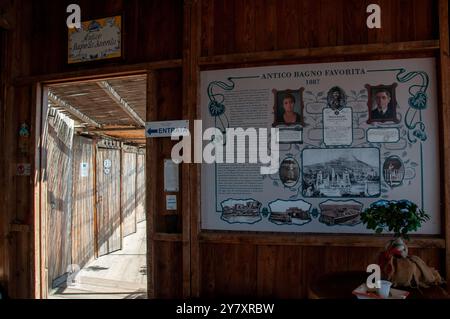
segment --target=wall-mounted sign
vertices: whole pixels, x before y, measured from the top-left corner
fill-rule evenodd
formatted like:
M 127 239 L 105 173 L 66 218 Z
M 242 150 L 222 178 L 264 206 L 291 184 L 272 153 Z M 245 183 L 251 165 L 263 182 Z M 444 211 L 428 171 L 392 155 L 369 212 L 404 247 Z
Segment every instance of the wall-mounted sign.
M 439 148 L 436 61 L 432 58 L 289 65 L 201 71 L 201 116 L 203 129 L 214 127 L 223 132 L 229 129 L 279 129 L 279 161 L 270 164 L 278 168 L 278 172 L 263 176 L 260 168 L 269 166 L 259 157 L 256 164 L 249 161 L 249 153 L 266 152 L 267 145 L 249 133 L 244 152 L 240 151 L 230 157 L 245 159 L 244 163 L 225 161 L 223 157 L 213 164 L 202 164 L 201 181 L 202 229 L 217 230 L 322 233 L 374 233 L 361 223 L 360 213 L 376 202 L 410 200 L 431 215 L 431 219 L 418 230 L 418 234 L 439 234 L 441 217 Z M 214 154 L 227 154 L 231 142 L 228 138 L 225 143 L 215 143 Z
M 164 188 L 165 192 L 178 192 L 179 190 L 179 164 L 174 163 L 171 159 L 167 159 L 165 160 L 164 161 Z
M 177 210 L 177 200 L 176 195 L 166 195 L 166 210 L 171 210 L 169 211 Z
M 146 124 L 146 137 L 171 137 L 173 132 L 181 136 L 188 135 L 189 124 L 189 120 L 178 120 L 176 121 L 170 121 L 148 122 Z
M 122 55 L 122 27 L 121 16 L 115 16 L 106 18 L 93 20 L 82 22 L 80 29 L 72 28 L 68 28 L 68 64 L 115 58 L 120 58 Z
M 105 169 L 106 168 L 110 168 L 112 164 L 111 160 L 109 159 L 105 159 L 103 163 Z
M 88 177 L 89 173 L 89 164 L 85 162 L 81 162 L 83 163 L 80 163 L 80 176 L 83 177 Z

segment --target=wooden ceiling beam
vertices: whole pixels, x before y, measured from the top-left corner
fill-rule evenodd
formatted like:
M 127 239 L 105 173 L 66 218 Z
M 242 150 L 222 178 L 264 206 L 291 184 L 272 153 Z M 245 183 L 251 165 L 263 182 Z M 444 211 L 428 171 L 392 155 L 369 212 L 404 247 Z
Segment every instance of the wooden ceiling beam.
M 145 127 L 145 122 L 136 112 L 115 90 L 110 84 L 108 81 L 98 81 L 100 82 L 96 82 L 98 86 L 104 90 L 114 101 L 135 123 L 142 127 Z
M 78 110 L 76 108 L 60 98 L 50 91 L 48 94 L 48 98 L 55 104 L 61 107 L 73 116 L 77 118 L 80 122 L 88 124 L 97 128 L 101 128 L 103 126 L 97 122 Z

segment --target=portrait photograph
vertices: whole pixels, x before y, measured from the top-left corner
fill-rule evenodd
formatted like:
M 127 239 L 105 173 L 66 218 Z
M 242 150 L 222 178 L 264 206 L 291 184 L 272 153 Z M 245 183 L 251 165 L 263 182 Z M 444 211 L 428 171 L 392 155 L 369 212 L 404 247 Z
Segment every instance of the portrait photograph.
M 327 97 L 327 106 L 333 110 L 334 111 L 339 111 L 345 107 L 346 107 L 346 96 L 345 91 L 341 88 L 337 86 L 331 88 L 328 92 Z
M 282 183 L 287 187 L 292 187 L 296 185 L 299 180 L 300 174 L 300 170 L 298 162 L 293 158 L 285 158 L 281 163 L 279 171 L 279 176 Z
M 395 83 L 391 85 L 380 85 L 376 86 L 366 85 L 368 93 L 368 112 L 369 118 L 367 122 L 369 124 L 376 122 L 391 122 L 398 123 L 399 121 L 396 110 L 397 108 L 397 104 L 395 91 L 398 83 Z
M 286 126 L 303 125 L 303 95 L 304 87 L 296 90 L 290 90 L 290 89 L 279 91 L 274 89 L 272 91 L 274 95 L 274 121 L 272 126 Z

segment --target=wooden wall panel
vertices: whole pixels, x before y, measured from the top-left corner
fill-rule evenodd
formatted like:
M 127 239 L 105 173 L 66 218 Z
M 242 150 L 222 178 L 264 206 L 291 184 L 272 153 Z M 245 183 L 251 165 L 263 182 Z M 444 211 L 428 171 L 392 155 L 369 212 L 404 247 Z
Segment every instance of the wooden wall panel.
M 156 179 L 157 191 L 157 195 L 155 228 L 157 233 L 182 233 L 182 227 L 181 208 L 183 204 L 180 193 L 166 193 L 164 190 L 164 159 L 171 159 L 172 146 L 179 142 L 170 140 L 170 138 L 158 139 L 157 152 L 151 160 L 157 160 L 158 170 L 157 176 L 147 176 L 151 179 Z M 177 69 L 165 69 L 158 72 L 157 94 L 158 121 L 182 119 L 182 99 L 181 95 L 182 89 L 182 79 L 181 70 Z M 166 200 L 165 195 L 177 195 L 177 211 L 166 211 Z M 180 188 L 182 184 L 181 171 L 179 173 L 180 178 L 179 182 Z
M 73 134 L 73 124 L 69 124 L 56 112 L 49 112 L 46 151 L 47 149 L 47 167 L 46 171 L 47 181 L 47 227 L 46 231 L 47 239 L 47 262 L 49 286 L 53 287 L 59 285 L 54 281 L 66 273 L 68 265 L 70 265 L 72 252 L 71 243 L 71 224 L 72 202 L 72 156 Z
M 285 246 L 279 245 L 266 246 L 262 245 L 232 245 L 205 243 L 200 245 L 201 251 L 201 290 L 200 297 L 204 298 L 227 297 L 255 297 L 284 299 L 295 298 L 306 298 L 309 285 L 320 276 L 331 272 L 342 271 L 365 271 L 369 264 L 377 263 L 381 248 L 363 247 L 319 247 L 289 245 Z M 411 249 L 411 254 L 419 256 L 431 266 L 442 272 L 443 268 L 441 264 L 442 258 L 440 249 Z
M 256 296 L 257 290 L 258 267 L 257 260 L 258 251 L 256 246 L 252 245 L 232 245 L 210 244 L 201 245 L 200 260 L 201 258 L 200 273 L 202 277 L 201 286 L 201 297 L 206 298 L 211 298 L 231 296 L 235 297 Z
M 94 146 L 92 140 L 81 136 L 75 135 L 73 145 L 73 199 L 72 222 L 72 263 L 82 267 L 88 263 L 94 256 L 95 252 L 94 222 L 94 207 L 95 203 L 94 184 Z M 87 165 L 86 169 L 81 168 L 82 163 Z
M 201 5 L 201 56 L 238 53 L 342 45 L 438 39 L 437 0 L 377 0 L 382 7 L 382 29 L 368 31 L 365 27 L 365 7 L 371 0 L 244 0 L 199 0 Z M 193 1 L 119 0 L 79 1 L 84 19 L 100 17 L 122 13 L 124 17 L 125 55 L 122 61 L 104 62 L 71 66 L 66 65 L 66 7 L 71 1 L 51 1 L 13 0 L 13 30 L 8 32 L 8 72 L 14 80 L 29 76 L 103 68 L 114 71 L 113 67 L 136 63 L 181 58 L 188 45 L 183 48 L 183 6 L 191 6 Z M 284 246 L 230 245 L 205 243 L 200 246 L 200 265 L 193 261 L 192 267 L 200 266 L 200 289 L 202 296 L 236 295 L 259 296 L 305 296 L 308 283 L 319 275 L 331 270 L 346 269 L 359 269 L 372 260 L 378 249 L 372 248 L 291 246 L 291 250 Z M 0 179 L 2 189 L 0 203 L 3 210 L 0 227 L 7 238 L 0 237 L 4 248 L 0 255 L 0 280 L 7 279 L 10 294 L 15 297 L 30 297 L 32 293 L 33 245 L 30 234 L 25 232 L 9 232 L 9 225 L 12 220 L 32 224 L 31 187 L 30 179 L 15 176 L 15 162 L 32 161 L 32 157 L 19 155 L 17 132 L 21 121 L 35 122 L 32 118 L 34 103 L 30 85 L 13 88 L 8 82 L 6 102 L 8 107 L 0 112 L 2 129 L 0 136 L 7 161 L 1 162 L 4 175 Z M 149 254 L 155 256 L 155 295 L 167 297 L 181 296 L 182 246 L 181 242 L 156 242 L 150 237 Z M 182 78 L 189 82 L 193 74 L 182 75 L 181 70 L 162 70 L 158 72 L 156 115 L 153 120 L 180 119 L 183 113 Z M 190 227 L 182 227 L 180 211 L 170 214 L 166 213 L 161 170 L 163 159 L 170 156 L 172 141 L 157 141 L 157 151 L 148 162 L 157 162 L 157 174 L 150 176 L 156 183 L 156 200 L 151 201 L 155 218 L 155 231 L 162 233 L 171 232 L 178 233 Z M 422 249 L 415 252 L 433 265 L 442 266 L 442 251 L 437 249 Z M 288 267 L 293 280 L 273 278 L 281 267 Z M 197 71 L 196 56 L 189 60 L 190 70 Z M 188 92 L 193 97 L 197 95 L 195 85 L 191 85 Z M 185 35 L 191 39 L 197 38 L 187 30 Z M 332 51 L 323 60 L 329 58 L 334 60 Z M 237 268 L 243 264 L 244 273 Z M 182 193 L 178 196 L 180 207 Z
M 302 298 L 302 290 L 304 286 L 303 281 L 303 275 L 304 271 L 302 262 L 303 248 L 298 246 L 257 246 L 258 255 L 257 264 L 257 292 L 259 297 L 278 298 Z
M 154 263 L 155 267 L 154 271 L 155 281 L 155 298 L 159 299 L 174 298 L 182 298 L 182 253 L 181 255 L 182 248 L 181 243 L 173 242 L 165 242 L 162 241 L 155 243 L 154 249 L 155 249 L 154 255 L 155 259 Z
M 121 175 L 122 173 L 121 184 L 122 182 L 121 191 L 121 203 L 122 221 L 123 237 L 127 236 L 136 232 L 136 161 L 136 153 L 127 151 L 122 152 L 122 168 Z
M 2 212 L 0 219 L 0 285 L 6 285 L 7 273 L 6 263 L 8 259 L 7 252 L 7 244 L 6 237 L 7 233 L 6 222 L 6 213 Z M 6 72 L 0 72 L 0 141 L 4 140 L 5 128 L 4 115 L 5 117 L 6 94 Z M 0 70 L 6 70 L 6 32 L 0 28 Z M 4 185 L 4 179 L 6 175 L 5 169 L 6 163 L 5 152 L 1 152 L 0 157 L 0 187 Z M 2 192 L 0 195 L 0 204 L 3 204 L 6 192 Z M 2 288 L 6 290 L 6 287 Z
M 101 256 L 121 249 L 122 245 L 121 211 L 120 200 L 120 149 L 115 149 L 97 148 L 96 174 L 97 192 L 97 227 L 98 255 Z M 105 173 L 104 160 L 111 160 L 111 167 Z
M 145 164 L 145 154 L 137 154 L 137 163 L 136 168 L 137 172 L 136 181 L 136 217 L 137 223 L 144 221 L 146 218 L 146 189 L 145 185 L 146 185 L 145 181 L 146 177 Z
M 312 1 L 282 0 L 278 1 L 268 0 L 202 0 L 202 56 L 226 54 L 303 48 L 372 43 L 414 41 L 434 39 L 438 39 L 438 28 L 434 20 L 432 12 L 436 12 L 437 0 L 378 0 L 382 7 L 382 28 L 369 30 L 366 25 L 367 14 L 366 9 L 369 4 L 373 2 L 368 0 L 320 0 Z

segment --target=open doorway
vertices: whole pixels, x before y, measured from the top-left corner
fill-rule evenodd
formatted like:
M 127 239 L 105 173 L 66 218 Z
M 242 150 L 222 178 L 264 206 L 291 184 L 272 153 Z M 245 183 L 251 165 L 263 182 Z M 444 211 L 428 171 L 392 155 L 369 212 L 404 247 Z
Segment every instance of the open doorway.
M 42 113 L 43 119 L 42 165 L 45 171 L 44 182 L 41 189 L 41 240 L 42 244 L 41 253 L 44 263 L 42 270 L 43 285 L 47 285 L 48 298 L 147 298 L 147 266 L 145 190 L 145 131 L 147 78 L 145 74 L 131 76 L 52 84 L 45 86 L 43 91 L 47 102 Z

